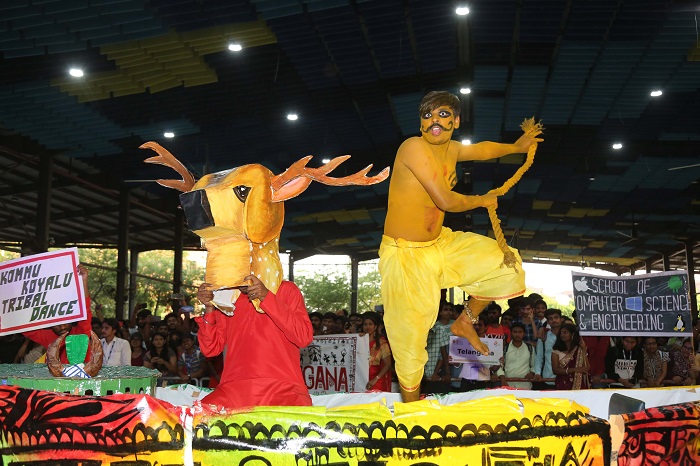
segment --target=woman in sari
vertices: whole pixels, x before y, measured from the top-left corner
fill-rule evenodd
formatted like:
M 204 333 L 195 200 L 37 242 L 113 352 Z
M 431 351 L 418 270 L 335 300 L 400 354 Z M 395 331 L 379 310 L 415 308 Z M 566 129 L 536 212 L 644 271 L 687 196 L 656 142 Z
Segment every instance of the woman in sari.
M 367 391 L 380 391 L 391 392 L 391 371 L 392 359 L 391 352 L 388 341 L 385 337 L 381 336 L 380 329 L 380 319 L 378 314 L 374 312 L 368 312 L 363 314 L 363 330 L 369 337 L 370 355 L 369 378 L 366 388 Z
M 585 389 L 589 388 L 588 377 L 588 372 L 590 367 L 585 348 L 582 343 L 577 327 L 573 324 L 563 324 L 560 329 L 557 339 L 553 346 L 552 359 L 552 369 L 555 375 L 555 385 L 557 389 L 564 390 L 572 390 Z

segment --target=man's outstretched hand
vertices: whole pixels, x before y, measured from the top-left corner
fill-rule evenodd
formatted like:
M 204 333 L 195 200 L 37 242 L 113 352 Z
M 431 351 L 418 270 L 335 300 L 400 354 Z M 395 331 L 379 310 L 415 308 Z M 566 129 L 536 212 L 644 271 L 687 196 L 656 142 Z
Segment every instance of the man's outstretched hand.
M 514 144 L 517 149 L 515 153 L 527 153 L 531 145 L 535 143 L 543 142 L 543 139 L 538 137 L 542 132 L 541 127 L 537 126 L 530 130 L 525 132 Z

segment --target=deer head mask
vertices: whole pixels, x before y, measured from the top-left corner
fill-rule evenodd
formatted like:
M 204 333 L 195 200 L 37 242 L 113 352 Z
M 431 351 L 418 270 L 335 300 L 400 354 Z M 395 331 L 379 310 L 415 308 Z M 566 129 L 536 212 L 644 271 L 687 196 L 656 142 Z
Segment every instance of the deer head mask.
M 237 287 L 245 286 L 244 277 L 254 273 L 270 291 L 276 292 L 282 280 L 283 273 L 279 255 L 279 237 L 284 219 L 284 201 L 300 194 L 314 181 L 334 186 L 378 184 L 389 176 L 389 167 L 375 176 L 367 177 L 372 164 L 352 175 L 340 178 L 333 178 L 326 175 L 351 156 L 337 157 L 321 167 L 315 169 L 306 167 L 312 156 L 303 157 L 281 174 L 275 175 L 268 169 L 258 164 L 245 165 L 229 170 L 206 175 L 196 182 L 193 176 L 171 153 L 155 142 L 148 142 L 139 147 L 155 151 L 158 155 L 144 161 L 164 165 L 172 168 L 182 176 L 181 180 L 156 180 L 159 184 L 181 191 L 180 200 L 190 229 L 201 238 L 208 252 L 206 268 L 206 282 L 212 284 L 215 291 L 214 304 L 223 311 L 230 311 L 240 292 Z

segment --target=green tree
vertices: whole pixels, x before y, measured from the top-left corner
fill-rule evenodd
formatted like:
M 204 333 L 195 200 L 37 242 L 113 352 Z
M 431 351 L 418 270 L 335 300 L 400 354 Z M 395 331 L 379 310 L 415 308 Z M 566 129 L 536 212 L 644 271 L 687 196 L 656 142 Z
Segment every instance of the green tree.
M 115 316 L 116 300 L 116 279 L 117 251 L 113 249 L 79 249 L 79 258 L 80 262 L 85 264 L 89 267 L 88 282 L 89 293 L 93 304 L 102 304 L 102 311 L 105 316 Z M 108 268 L 109 269 L 94 267 L 94 264 Z
M 137 303 L 146 303 L 154 314 L 163 314 L 169 311 L 170 297 L 173 292 L 173 287 L 171 283 L 137 277 L 135 298 Z M 174 251 L 155 250 L 139 253 L 138 273 L 162 280 L 172 281 L 173 277 Z M 196 288 L 204 281 L 204 268 L 197 265 L 195 261 L 187 259 L 187 253 L 183 259 L 182 278 L 183 287 L 181 292 L 190 298 L 196 294 Z
M 20 254 L 15 252 L 4 250 L 0 250 L 0 262 L 4 262 L 8 260 L 15 259 L 20 257 Z
M 323 313 L 340 309 L 349 309 L 351 293 L 347 277 L 343 274 L 333 274 L 329 275 L 321 274 L 316 274 L 312 277 L 295 277 L 295 282 L 302 292 L 304 296 L 306 307 L 309 312 L 317 311 Z
M 326 274 L 317 273 L 310 277 L 295 275 L 295 282 L 303 292 L 308 312 L 318 311 L 323 313 L 340 309 L 350 309 L 351 291 L 348 266 L 347 274 L 344 270 L 339 270 L 334 273 Z M 376 266 L 366 268 L 358 277 L 358 312 L 362 313 L 374 309 L 374 305 L 381 304 L 380 283 L 380 277 Z
M 570 299 L 568 303 L 564 304 L 557 300 L 555 297 L 551 296 L 543 295 L 543 300 L 548 304 L 548 308 L 552 308 L 561 309 L 563 316 L 572 316 L 575 309 L 574 299 Z
M 89 291 L 93 302 L 102 304 L 104 316 L 116 316 L 117 251 L 113 249 L 81 249 L 79 253 L 80 261 L 90 266 L 88 281 Z M 170 296 L 174 290 L 172 284 L 140 277 L 136 278 L 135 300 L 139 303 L 146 303 L 154 313 L 158 312 L 163 313 L 170 303 Z M 158 279 L 173 282 L 174 251 L 147 251 L 139 254 L 139 264 L 137 273 Z M 204 268 L 197 265 L 195 261 L 187 259 L 189 253 L 185 252 L 183 260 L 183 267 L 182 276 L 183 288 L 182 292 L 191 297 L 195 294 L 196 287 L 204 281 Z
M 381 278 L 378 270 L 376 267 L 363 274 L 360 274 L 358 278 L 358 312 L 361 313 L 374 310 L 376 305 L 382 304 L 381 293 Z

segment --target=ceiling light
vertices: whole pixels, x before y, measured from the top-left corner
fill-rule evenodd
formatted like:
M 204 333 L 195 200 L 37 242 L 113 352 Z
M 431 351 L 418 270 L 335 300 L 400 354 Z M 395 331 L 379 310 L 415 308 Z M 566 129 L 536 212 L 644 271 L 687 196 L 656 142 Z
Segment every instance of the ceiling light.
M 84 75 L 84 73 L 82 69 L 76 68 L 70 68 L 69 73 L 71 76 L 76 77 L 83 77 Z
M 465 6 L 461 6 L 463 7 L 457 7 L 455 11 L 457 15 L 464 16 L 469 14 L 470 12 L 469 8 Z
M 471 140 L 467 138 L 464 139 L 462 139 L 461 142 L 463 145 L 469 145 L 471 144 Z
M 231 51 L 238 52 L 242 50 L 242 46 L 240 44 L 236 43 L 232 43 L 228 45 L 228 49 Z
M 325 164 L 326 164 L 330 163 L 331 159 L 327 158 L 323 158 L 325 159 L 322 159 L 322 163 Z
M 614 150 L 618 150 L 622 149 L 623 146 L 622 143 L 614 143 L 612 146 L 612 147 Z
M 296 121 L 298 119 L 298 115 L 295 113 L 291 113 L 287 114 L 287 119 L 291 121 Z
M 590 178 L 589 176 L 589 181 L 595 181 L 595 177 L 591 176 Z
M 174 132 L 165 132 L 164 135 L 165 138 L 174 138 L 175 135 Z
M 471 89 L 468 87 L 463 87 L 458 91 L 462 94 L 469 94 L 471 93 Z
M 662 95 L 663 93 L 662 91 L 657 89 L 658 90 L 655 90 L 651 91 L 650 96 L 653 97 L 657 97 Z

